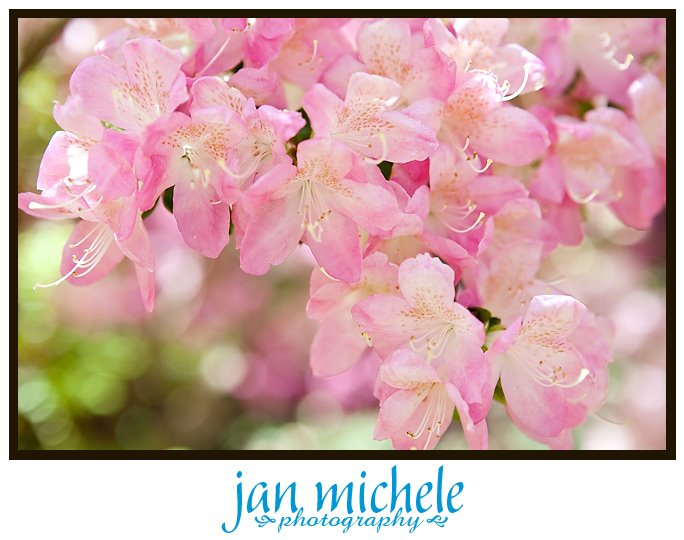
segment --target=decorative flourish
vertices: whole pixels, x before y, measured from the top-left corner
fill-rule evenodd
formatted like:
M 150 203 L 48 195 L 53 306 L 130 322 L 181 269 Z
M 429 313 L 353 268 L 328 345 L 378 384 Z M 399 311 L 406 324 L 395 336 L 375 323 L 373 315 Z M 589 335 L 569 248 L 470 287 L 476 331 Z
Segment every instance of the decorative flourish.
M 261 516 L 257 516 L 254 518 L 256 523 L 258 524 L 259 528 L 261 528 L 271 523 L 275 523 L 276 519 L 272 518 L 267 515 L 263 515 Z
M 443 528 L 448 520 L 448 518 L 449 517 L 438 514 L 430 518 L 427 519 L 426 522 L 429 523 L 436 525 L 441 528 Z

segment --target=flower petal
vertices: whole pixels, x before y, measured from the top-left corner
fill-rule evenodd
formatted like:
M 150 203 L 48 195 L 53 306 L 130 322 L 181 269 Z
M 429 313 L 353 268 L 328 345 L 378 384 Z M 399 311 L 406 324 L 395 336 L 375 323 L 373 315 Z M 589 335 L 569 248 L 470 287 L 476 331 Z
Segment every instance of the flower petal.
M 369 346 L 360 334 L 358 327 L 354 322 L 349 311 L 344 310 L 319 322 L 318 329 L 311 344 L 310 353 L 310 362 L 313 374 L 317 377 L 328 377 L 341 374 L 350 369 L 359 359 Z
M 240 265 L 243 271 L 255 275 L 261 275 L 266 273 L 271 265 L 277 265 L 283 262 L 294 250 L 302 236 L 302 217 L 298 212 L 298 196 L 286 196 L 281 198 L 267 201 L 257 208 L 248 221 L 240 252 Z
M 358 228 L 352 220 L 338 212 L 333 211 L 321 222 L 322 231 L 318 239 L 307 233 L 307 244 L 319 265 L 323 267 L 328 274 L 337 279 L 351 283 L 360 281 L 362 266 L 362 256 L 359 241 L 359 235 Z
M 394 352 L 380 367 L 378 377 L 385 383 L 395 388 L 403 390 L 415 390 L 423 385 L 435 383 L 442 383 L 441 377 L 432 365 L 426 362 L 424 357 L 413 352 L 407 349 L 401 349 Z
M 481 153 L 495 161 L 510 165 L 526 165 L 543 155 L 549 144 L 549 140 L 546 128 L 529 112 L 518 107 L 505 105 L 491 111 L 483 117 L 476 130 L 471 133 L 471 144 Z
M 509 358 L 503 363 L 501 375 L 501 382 L 506 401 L 506 408 L 514 423 L 528 434 L 545 437 L 557 437 L 566 426 L 568 413 L 566 401 L 561 388 L 543 386 L 534 381 L 524 370 L 518 368 Z
M 399 268 L 399 285 L 403 296 L 412 307 L 428 306 L 435 309 L 443 306 L 450 309 L 454 302 L 455 293 L 454 276 L 454 271 L 436 258 L 425 253 L 404 261 Z

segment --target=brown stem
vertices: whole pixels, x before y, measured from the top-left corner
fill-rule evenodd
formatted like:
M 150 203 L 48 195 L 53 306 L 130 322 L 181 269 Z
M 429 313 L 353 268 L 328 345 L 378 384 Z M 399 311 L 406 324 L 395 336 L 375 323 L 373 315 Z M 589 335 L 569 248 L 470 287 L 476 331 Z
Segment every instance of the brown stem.
M 19 77 L 31 66 L 38 61 L 51 43 L 59 36 L 70 18 L 55 18 L 40 32 L 27 41 L 24 45 L 21 52 L 21 59 L 18 69 L 18 75 Z

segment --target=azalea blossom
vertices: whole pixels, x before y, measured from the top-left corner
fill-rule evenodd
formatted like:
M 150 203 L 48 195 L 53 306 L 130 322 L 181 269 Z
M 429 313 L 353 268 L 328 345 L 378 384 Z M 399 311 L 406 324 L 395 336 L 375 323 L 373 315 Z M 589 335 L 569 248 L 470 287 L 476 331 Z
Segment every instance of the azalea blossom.
M 233 184 L 241 189 L 249 185 L 255 176 L 270 169 L 280 161 L 292 162 L 286 151 L 286 142 L 294 136 L 306 124 L 300 113 L 284 110 L 280 110 L 268 105 L 262 105 L 257 109 L 253 99 L 245 97 L 237 88 L 230 86 L 219 77 L 206 77 L 195 80 L 191 90 L 192 103 L 191 110 L 196 111 L 207 108 L 229 107 L 240 119 L 231 118 L 231 122 L 240 125 L 240 135 L 233 137 L 224 165 L 224 171 L 229 177 L 228 185 Z
M 488 368 L 483 360 L 484 327 L 463 305 L 455 302 L 454 271 L 449 267 L 426 253 L 405 261 L 399 266 L 398 281 L 400 295 L 374 294 L 352 307 L 352 314 L 362 331 L 368 334 L 371 344 L 383 358 L 388 358 L 393 351 L 400 349 L 413 350 L 435 365 L 444 365 L 452 381 L 469 407 L 474 421 L 479 422 L 485 415 L 491 402 L 491 394 L 487 395 Z
M 241 247 L 241 267 L 247 272 L 259 275 L 265 273 L 270 265 L 281 263 L 294 249 L 300 240 L 305 241 L 319 264 L 331 277 L 350 282 L 359 281 L 362 267 L 359 239 L 359 226 L 371 233 L 390 229 L 398 223 L 401 215 L 393 194 L 385 185 L 380 173 L 360 160 L 341 144 L 328 139 L 315 139 L 300 144 L 297 151 L 297 167 L 283 163 L 261 177 L 246 194 L 253 208 Z
M 416 38 L 421 38 L 421 34 L 413 32 L 408 21 L 399 19 L 382 19 L 364 24 L 357 34 L 358 58 L 354 55 L 344 55 L 325 74 L 323 84 L 343 98 L 347 90 L 347 83 L 354 73 L 365 72 L 394 80 L 401 86 L 401 94 L 397 104 L 407 106 L 429 98 L 443 102 L 452 91 L 454 84 L 454 68 L 436 48 L 417 44 Z
M 337 375 L 350 369 L 368 350 L 369 334 L 360 332 L 351 315 L 351 307 L 362 299 L 375 293 L 398 294 L 397 273 L 397 266 L 388 262 L 388 257 L 384 253 L 378 252 L 370 255 L 363 260 L 363 268 L 360 280 L 356 283 L 349 283 L 333 279 L 317 268 L 312 271 L 310 289 L 310 299 L 307 305 L 307 315 L 318 321 L 318 329 L 311 344 L 310 363 L 314 375 L 323 377 Z
M 581 352 L 588 344 L 581 341 L 591 333 L 596 337 L 596 330 L 585 306 L 572 297 L 559 295 L 548 295 L 533 297 L 524 315 L 499 335 L 486 353 L 487 359 L 492 365 L 494 381 L 501 377 L 501 384 L 506 400 L 506 408 L 513 421 L 524 431 L 533 437 L 554 438 L 580 422 L 573 416 L 586 410 L 581 403 L 586 396 L 594 403 L 597 398 L 594 385 L 602 376 L 601 370 L 609 359 L 604 352 L 605 345 L 594 343 L 594 357 L 589 359 Z M 599 388 L 604 393 L 606 389 L 602 384 Z M 583 383 L 588 378 L 588 384 Z
M 437 445 L 451 423 L 455 407 L 458 411 L 466 439 L 471 449 L 487 449 L 487 428 L 485 419 L 477 424 L 473 423 L 468 407 L 455 385 L 451 382 L 443 364 L 437 369 L 425 361 L 422 356 L 410 350 L 402 349 L 395 352 L 380 366 L 374 394 L 381 401 L 378 419 L 374 432 L 374 438 L 382 440 L 390 438 L 395 449 L 432 449 Z
M 218 108 L 193 110 L 191 117 L 177 112 L 157 122 L 150 127 L 143 152 L 148 163 L 147 172 L 143 180 L 143 190 L 148 200 L 153 201 L 167 188 L 174 187 L 174 213 L 180 231 L 188 245 L 208 257 L 217 257 L 229 239 L 230 208 L 222 199 L 223 183 L 225 176 L 225 164 L 230 146 L 236 143 L 241 134 L 237 129 L 240 125 L 230 108 Z
M 473 69 L 493 73 L 506 89 L 511 90 L 507 97 L 512 98 L 525 93 L 539 90 L 544 86 L 545 76 L 545 67 L 543 62 L 533 54 L 520 45 L 513 43 L 502 43 L 510 26 L 509 20 L 504 18 L 464 18 L 454 21 L 451 33 L 439 19 L 430 19 L 424 26 L 429 41 L 434 43 L 437 48 L 454 60 L 457 69 L 461 74 Z
M 461 75 L 457 80 L 457 85 L 448 99 L 444 108 L 440 137 L 451 145 L 452 149 L 460 152 L 467 157 L 480 155 L 494 161 L 510 165 L 525 165 L 542 156 L 549 144 L 547 129 L 530 112 L 507 103 L 513 96 L 507 94 L 508 88 L 500 83 L 494 73 L 472 70 Z
M 138 133 L 158 119 L 170 114 L 181 104 L 187 101 L 186 77 L 181 70 L 182 58 L 180 54 L 163 46 L 155 39 L 141 38 L 125 42 L 120 48 L 122 59 L 120 64 L 105 56 L 93 56 L 86 59 L 77 67 L 70 81 L 70 89 L 72 94 L 79 97 L 83 106 L 90 115 L 117 128 Z
M 409 161 L 426 159 L 437 146 L 434 130 L 415 117 L 415 113 L 410 107 L 402 110 L 394 110 L 402 91 L 399 84 L 387 78 L 363 73 L 354 73 L 350 78 L 344 102 L 321 84 L 313 87 L 303 98 L 303 105 L 310 118 L 313 131 L 320 136 L 328 136 L 344 144 L 353 151 L 373 162 L 389 161 L 401 163 Z
M 94 118 L 84 113 L 80 100 L 72 96 L 64 105 L 55 104 L 54 115 L 63 128 L 75 131 L 59 131 L 53 137 L 41 163 L 37 185 L 41 193 L 20 193 L 18 197 L 19 207 L 28 214 L 45 219 L 79 219 L 64 248 L 61 267 L 62 277 L 48 284 L 36 284 L 39 288 L 57 285 L 65 281 L 78 285 L 88 285 L 105 276 L 126 256 L 134 262 L 145 308 L 149 311 L 153 310 L 155 291 L 154 273 L 155 269 L 154 256 L 138 207 L 138 192 L 132 163 L 136 145 L 124 136 L 104 129 Z

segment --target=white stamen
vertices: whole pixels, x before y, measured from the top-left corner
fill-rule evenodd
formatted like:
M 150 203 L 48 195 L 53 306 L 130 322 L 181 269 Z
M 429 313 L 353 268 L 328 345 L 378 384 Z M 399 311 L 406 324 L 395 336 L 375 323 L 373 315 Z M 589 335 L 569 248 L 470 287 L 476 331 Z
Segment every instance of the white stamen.
M 596 198 L 600 194 L 600 190 L 594 189 L 590 194 L 584 197 L 581 197 L 572 192 L 573 191 L 568 190 L 568 194 L 571 199 L 578 204 L 586 204 L 590 202 Z
M 320 42 L 316 39 L 313 40 L 313 45 L 312 54 L 309 60 L 303 64 L 307 65 L 313 63 L 317 55 L 317 52 L 319 43 Z
M 28 206 L 30 210 L 53 209 L 57 209 L 64 208 L 74 203 L 90 193 L 95 190 L 95 185 L 91 185 L 82 192 L 78 194 L 73 195 L 72 198 L 64 202 L 56 204 L 47 204 L 39 203 L 35 201 L 31 201 Z
M 434 382 L 427 390 L 427 397 L 424 399 L 427 400 L 425 411 L 421 420 L 417 428 L 414 432 L 410 431 L 406 432 L 407 437 L 416 440 L 420 439 L 426 430 L 428 435 L 422 449 L 426 450 L 429 446 L 433 436 L 438 439 L 441 437 L 441 431 L 446 415 L 446 404 L 447 400 L 446 393 L 443 388 L 435 388 Z
M 601 46 L 608 49 L 601 55 L 606 59 L 619 71 L 623 71 L 627 70 L 635 59 L 634 55 L 628 52 L 622 62 L 618 61 L 615 57 L 619 49 L 618 45 L 614 43 L 612 37 L 605 31 L 600 34 Z
M 420 337 L 411 336 L 409 340 L 410 347 L 414 352 L 421 353 L 426 352 L 428 362 L 435 358 L 438 358 L 443 352 L 449 340 L 450 335 L 455 329 L 453 324 L 447 323 L 446 324 L 436 325 Z
M 95 226 L 91 231 L 86 234 L 81 240 L 74 244 L 69 244 L 69 248 L 73 249 L 79 246 L 84 243 L 87 239 L 95 233 L 99 229 Z
M 332 212 L 331 210 L 325 210 L 313 185 L 312 180 L 307 178 L 303 181 L 298 208 L 298 214 L 303 214 L 301 228 L 306 230 L 316 242 L 321 242 L 322 238 L 323 228 L 322 224 Z M 315 214 L 319 214 L 317 218 L 313 218 Z
M 606 48 L 610 46 L 612 40 L 608 32 L 604 31 L 599 35 L 601 42 L 601 46 L 605 48 Z
M 114 238 L 108 228 L 105 224 L 100 224 L 96 226 L 82 239 L 78 243 L 69 245 L 70 248 L 80 246 L 84 240 L 91 236 L 97 230 L 97 235 L 88 248 L 84 249 L 80 260 L 74 254 L 73 259 L 75 264 L 69 271 L 58 279 L 48 284 L 36 283 L 33 288 L 47 288 L 61 284 L 70 277 L 82 277 L 90 273 L 97 265 L 105 255 Z M 81 269 L 86 270 L 80 274 L 76 272 Z
M 373 342 L 371 336 L 366 332 L 362 332 L 361 335 L 366 341 L 366 342 L 369 348 L 373 346 Z
M 581 368 L 580 372 L 575 380 L 570 382 L 566 382 L 567 375 L 561 366 L 556 366 L 550 365 L 542 360 L 538 361 L 531 359 L 521 352 L 511 348 L 509 353 L 513 360 L 537 383 L 545 387 L 552 387 L 571 388 L 577 386 L 583 382 L 586 377 L 591 373 L 587 368 Z
M 529 75 L 529 65 L 525 64 L 523 69 L 524 73 L 524 77 L 522 83 L 518 89 L 512 94 L 508 95 L 504 95 L 501 99 L 502 102 L 512 100 L 519 96 L 524 90 L 527 84 Z
M 483 220 L 487 215 L 481 211 L 478 217 L 474 223 L 465 229 L 458 229 L 449 225 L 449 224 L 444 221 L 441 222 L 450 230 L 456 233 L 464 234 L 469 232 L 475 229 Z
M 238 181 L 239 183 L 252 175 L 257 169 L 262 160 L 266 154 L 264 153 L 259 153 L 254 159 L 244 172 L 239 173 L 235 173 L 229 169 L 223 160 L 217 161 L 217 165 L 227 174 L 232 178 Z
M 201 71 L 194 76 L 198 78 L 204 74 L 207 70 L 220 56 L 224 51 L 230 42 L 231 38 L 233 34 L 229 32 L 228 36 L 222 45 L 207 64 L 205 64 Z
M 472 160 L 468 159 L 468 163 L 472 170 L 480 174 L 485 172 L 490 168 L 493 163 L 492 159 L 488 158 L 485 165 L 481 168 L 479 168 L 475 166 Z M 473 153 L 473 157 L 476 157 L 477 153 Z
M 327 278 L 333 281 L 339 282 L 340 280 L 337 279 L 332 276 L 327 272 L 323 266 L 320 266 L 319 269 Z
M 610 59 L 614 58 L 616 53 L 617 53 L 618 49 L 617 45 L 613 44 L 612 44 L 608 50 L 601 55 L 606 59 Z
M 625 59 L 621 62 L 617 61 L 614 57 L 610 59 L 611 63 L 614 67 L 620 71 L 624 71 L 628 69 L 631 65 L 635 58 L 630 52 L 625 57 Z

